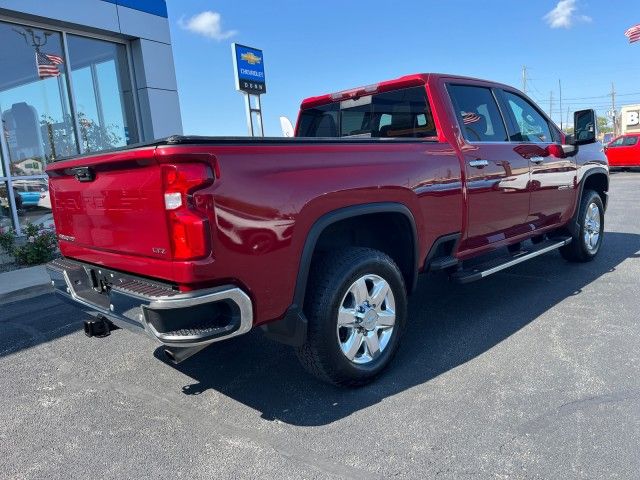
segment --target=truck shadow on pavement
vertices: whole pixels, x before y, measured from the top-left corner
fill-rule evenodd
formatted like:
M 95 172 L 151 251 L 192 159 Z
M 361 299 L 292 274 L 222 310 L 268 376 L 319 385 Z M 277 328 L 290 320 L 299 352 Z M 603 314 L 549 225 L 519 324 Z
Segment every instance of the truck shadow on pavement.
M 338 388 L 319 382 L 305 372 L 299 364 L 292 349 L 264 338 L 258 330 L 239 338 L 217 344 L 177 366 L 167 363 L 159 348 L 155 353 L 156 357 L 194 380 L 181 389 L 185 395 L 198 395 L 211 389 L 261 412 L 262 418 L 302 426 L 313 426 L 329 424 L 411 388 L 429 381 L 448 371 L 477 357 L 509 337 L 570 296 L 581 295 L 584 287 L 614 271 L 626 259 L 636 259 L 640 250 L 640 235 L 608 232 L 600 256 L 593 262 L 586 264 L 568 264 L 556 253 L 548 254 L 478 282 L 467 285 L 458 285 L 448 282 L 444 276 L 422 277 L 417 290 L 410 300 L 408 328 L 397 356 L 389 369 L 373 384 L 356 390 Z

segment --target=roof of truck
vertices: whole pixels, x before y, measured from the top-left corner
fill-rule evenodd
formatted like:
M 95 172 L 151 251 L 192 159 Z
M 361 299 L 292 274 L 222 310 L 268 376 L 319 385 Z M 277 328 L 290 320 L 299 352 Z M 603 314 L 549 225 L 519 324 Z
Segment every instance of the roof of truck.
M 351 98 L 358 97 L 369 94 L 427 84 L 432 82 L 436 82 L 442 78 L 490 83 L 496 86 L 501 87 L 514 88 L 507 85 L 488 80 L 452 74 L 440 73 L 416 73 L 364 86 L 357 87 L 345 90 L 306 98 L 301 103 L 301 108 L 303 109 Z

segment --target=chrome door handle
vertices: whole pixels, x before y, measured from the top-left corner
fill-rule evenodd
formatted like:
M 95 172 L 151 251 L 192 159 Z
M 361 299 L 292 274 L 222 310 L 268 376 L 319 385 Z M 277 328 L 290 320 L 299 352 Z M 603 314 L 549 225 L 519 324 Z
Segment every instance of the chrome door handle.
M 544 158 L 539 156 L 533 156 L 535 157 L 530 157 L 530 161 L 535 164 L 541 164 L 544 162 Z
M 469 161 L 469 165 L 472 167 L 478 168 L 482 168 L 486 166 L 488 166 L 489 162 L 487 160 L 479 159 L 475 159 L 477 160 L 473 160 Z

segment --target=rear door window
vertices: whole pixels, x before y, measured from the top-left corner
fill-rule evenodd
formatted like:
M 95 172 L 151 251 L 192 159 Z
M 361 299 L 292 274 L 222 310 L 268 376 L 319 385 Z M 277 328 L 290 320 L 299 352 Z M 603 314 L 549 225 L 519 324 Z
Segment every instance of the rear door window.
M 459 124 L 466 139 L 471 142 L 508 142 L 507 134 L 503 119 L 491 89 L 484 87 L 465 85 L 449 85 L 448 89 L 457 115 Z
M 303 110 L 300 116 L 300 123 L 298 136 L 307 137 L 322 137 L 331 136 L 350 137 L 419 138 L 436 137 L 437 134 L 430 107 L 427 100 L 424 87 L 411 87 L 342 101 L 319 107 Z M 331 129 L 322 128 L 322 121 L 329 113 L 333 121 L 323 120 L 332 125 Z

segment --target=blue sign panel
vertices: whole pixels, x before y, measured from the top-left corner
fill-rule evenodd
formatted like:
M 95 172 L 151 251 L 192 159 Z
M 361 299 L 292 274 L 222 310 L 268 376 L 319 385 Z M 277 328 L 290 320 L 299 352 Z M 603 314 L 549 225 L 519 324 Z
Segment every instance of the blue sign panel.
M 148 13 L 167 18 L 167 9 L 165 0 L 104 0 L 104 1 Z
M 234 43 L 232 47 L 237 90 L 257 95 L 266 93 L 266 87 L 264 61 L 263 54 L 261 50 Z

